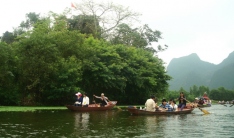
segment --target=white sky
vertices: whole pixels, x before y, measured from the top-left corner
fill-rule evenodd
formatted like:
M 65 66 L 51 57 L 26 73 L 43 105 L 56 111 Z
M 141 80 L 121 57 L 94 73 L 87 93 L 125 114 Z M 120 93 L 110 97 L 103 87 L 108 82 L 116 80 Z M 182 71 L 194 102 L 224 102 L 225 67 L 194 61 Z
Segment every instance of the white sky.
M 163 39 L 159 41 L 162 45 L 166 44 L 169 46 L 167 50 L 157 55 L 165 61 L 167 66 L 171 60 L 171 59 L 189 55 L 192 53 L 197 53 L 201 60 L 216 64 L 218 64 L 224 60 L 234 49 L 234 7 L 233 9 L 234 0 L 115 0 L 114 3 L 129 7 L 133 11 L 141 13 L 142 15 L 140 19 L 142 24 L 148 24 L 151 29 L 161 31 Z M 71 2 L 78 3 L 82 0 L 2 0 L 0 4 L 0 36 L 6 31 L 12 31 L 14 27 L 18 27 L 23 20 L 24 22 L 26 13 L 32 12 L 41 13 L 41 15 L 46 14 L 50 11 L 58 13 L 63 12 L 66 7 L 71 7 Z M 107 2 L 111 0 L 101 0 Z M 102 1 L 100 0 L 94 0 L 97 1 Z

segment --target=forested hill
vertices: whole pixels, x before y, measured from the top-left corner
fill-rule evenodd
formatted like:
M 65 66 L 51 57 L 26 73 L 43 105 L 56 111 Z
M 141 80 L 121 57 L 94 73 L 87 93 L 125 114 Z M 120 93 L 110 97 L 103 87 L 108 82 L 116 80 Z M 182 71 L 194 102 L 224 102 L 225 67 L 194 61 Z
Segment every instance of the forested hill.
M 167 68 L 168 75 L 170 75 L 173 79 L 169 81 L 170 86 L 169 89 L 172 90 L 179 90 L 182 86 L 185 90 L 189 90 L 193 85 L 200 86 L 207 86 L 211 89 L 213 89 L 221 87 L 232 90 L 234 89 L 234 50 L 227 58 L 223 60 L 220 64 L 216 65 L 208 62 L 203 61 L 199 58 L 197 54 L 194 53 L 187 56 L 172 59 Z

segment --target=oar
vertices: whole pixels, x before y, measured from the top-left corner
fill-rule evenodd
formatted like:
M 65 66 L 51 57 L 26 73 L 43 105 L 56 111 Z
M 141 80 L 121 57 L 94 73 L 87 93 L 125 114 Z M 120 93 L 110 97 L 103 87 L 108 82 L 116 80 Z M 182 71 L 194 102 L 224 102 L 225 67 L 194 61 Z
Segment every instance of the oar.
M 122 111 L 122 109 L 120 107 L 116 106 L 117 108 L 118 109 Z
M 93 97 L 93 103 L 94 103 L 97 108 L 98 106 L 95 100 L 94 99 L 94 94 Z
M 205 110 L 198 107 L 197 108 L 203 112 L 205 114 L 211 114 L 209 112 Z M 185 100 L 190 103 L 192 103 L 186 99 Z
M 116 106 L 116 108 L 122 111 L 122 109 L 120 107 Z M 109 99 L 105 99 L 110 103 L 113 104 Z

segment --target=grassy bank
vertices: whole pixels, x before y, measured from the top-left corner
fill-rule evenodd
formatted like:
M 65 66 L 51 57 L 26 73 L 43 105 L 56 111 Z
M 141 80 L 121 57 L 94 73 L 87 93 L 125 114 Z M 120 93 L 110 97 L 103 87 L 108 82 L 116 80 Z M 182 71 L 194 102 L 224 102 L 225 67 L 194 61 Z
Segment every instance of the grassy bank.
M 0 106 L 0 112 L 7 111 L 16 111 L 20 112 L 18 111 L 23 112 L 31 111 L 42 110 L 63 110 L 68 109 L 64 106 L 54 107 L 41 107 L 27 106 Z
M 15 112 L 13 111 L 18 112 L 31 112 L 39 110 L 66 110 L 68 109 L 64 106 L 47 107 L 45 106 L 39 107 L 41 106 L 0 106 L 0 112 Z M 119 106 L 115 106 L 113 109 L 117 110 L 122 109 L 127 109 L 128 106 L 135 106 L 139 108 L 140 106 L 143 107 L 143 105 L 123 105 Z

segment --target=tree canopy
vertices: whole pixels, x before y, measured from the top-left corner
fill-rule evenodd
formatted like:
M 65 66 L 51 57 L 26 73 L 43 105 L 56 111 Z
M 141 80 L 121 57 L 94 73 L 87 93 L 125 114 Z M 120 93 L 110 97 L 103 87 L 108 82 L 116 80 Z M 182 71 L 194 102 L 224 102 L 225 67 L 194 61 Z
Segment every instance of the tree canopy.
M 119 24 L 124 20 L 137 15 L 131 12 L 121 9 L 123 7 L 117 7 L 109 5 L 108 12 L 110 8 L 119 9 L 119 15 L 123 16 L 118 23 L 108 29 L 100 25 L 102 15 L 90 14 L 83 13 L 77 16 L 68 17 L 66 12 L 62 14 L 51 13 L 46 17 L 41 17 L 35 13 L 30 13 L 26 15 L 26 21 L 23 21 L 20 25 L 13 33 L 14 39 L 8 43 L 4 39 L 0 43 L 0 63 L 2 63 L 0 69 L 3 73 L 0 76 L 0 105 L 62 105 L 74 102 L 75 98 L 74 94 L 78 91 L 87 93 L 90 98 L 94 94 L 98 95 L 105 92 L 109 99 L 117 100 L 121 104 L 144 104 L 145 100 L 153 94 L 159 96 L 166 92 L 168 87 L 167 81 L 171 79 L 166 73 L 163 61 L 154 55 L 155 51 L 147 49 L 147 45 L 159 39 L 161 34 L 159 31 L 153 31 L 146 25 L 142 29 L 137 29 L 129 34 L 132 38 L 128 39 L 128 35 L 124 35 L 124 28 L 127 28 L 126 32 L 132 30 L 128 24 Z M 119 32 L 119 36 L 115 36 L 110 33 L 108 38 L 102 35 L 116 28 Z M 93 2 L 88 1 L 90 5 Z

